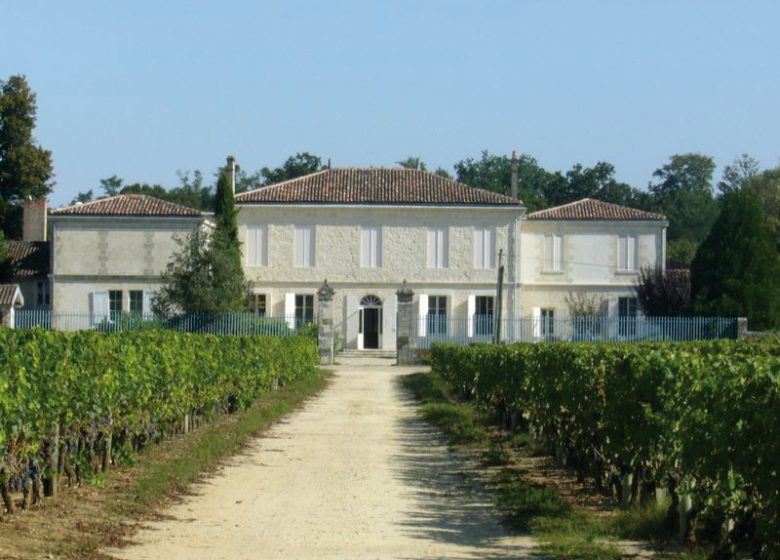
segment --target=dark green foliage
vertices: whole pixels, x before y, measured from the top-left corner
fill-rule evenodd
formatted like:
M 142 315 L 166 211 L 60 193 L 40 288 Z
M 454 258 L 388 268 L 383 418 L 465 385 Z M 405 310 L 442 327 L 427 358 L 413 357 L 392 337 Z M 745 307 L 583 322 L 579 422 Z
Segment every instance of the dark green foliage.
M 24 76 L 12 76 L 6 81 L 0 80 L 0 229 L 10 238 L 21 238 L 21 213 L 18 207 L 26 197 L 39 198 L 44 197 L 51 192 L 53 184 L 51 180 L 53 175 L 51 153 L 37 144 L 32 134 L 36 120 L 36 96 L 31 90 Z
M 261 396 L 289 382 L 314 376 L 317 357 L 316 343 L 309 337 L 281 337 L 277 338 L 203 335 L 163 331 L 128 332 L 107 334 L 90 331 L 71 333 L 53 331 L 1 329 L 0 334 L 0 455 L 7 459 L 0 463 L 0 479 L 13 479 L 22 475 L 17 466 L 40 455 L 54 428 L 58 426 L 60 441 L 70 443 L 70 453 L 82 454 L 95 438 L 113 437 L 113 454 L 136 441 L 148 442 L 174 431 L 186 414 L 197 424 L 218 413 L 245 409 Z
M 731 165 L 727 165 L 724 169 L 722 179 L 718 183 L 717 188 L 721 195 L 725 195 L 739 190 L 751 179 L 760 173 L 760 166 L 758 161 L 747 154 L 742 154 L 740 157 L 736 158 Z
M 688 239 L 682 238 L 667 242 L 667 260 L 666 264 L 669 269 L 689 269 L 694 258 L 699 244 Z
M 768 224 L 772 230 L 774 235 L 776 247 L 780 252 L 780 167 L 764 171 L 744 181 L 744 188 L 755 193 L 759 200 L 763 209 Z
M 642 479 L 645 493 L 667 485 L 674 499 L 684 492 L 691 496 L 696 514 L 707 519 L 733 519 L 738 525 L 755 523 L 755 534 L 741 537 L 763 551 L 758 557 L 777 558 L 780 553 L 780 438 L 775 437 L 780 420 L 780 386 L 776 377 L 780 362 L 780 344 L 776 338 L 753 341 L 719 341 L 673 344 L 668 343 L 595 345 L 578 343 L 491 345 L 434 345 L 431 354 L 433 371 L 446 379 L 460 394 L 469 396 L 479 406 L 522 415 L 533 428 L 538 442 L 583 476 L 600 478 L 610 472 L 617 477 L 629 472 Z
M 178 240 L 181 250 L 173 255 L 162 276 L 163 286 L 155 297 L 154 309 L 157 314 L 168 316 L 178 312 L 191 313 L 216 313 L 232 311 L 241 311 L 245 309 L 248 289 L 241 266 L 239 248 L 218 229 L 212 232 L 201 229 L 197 229 L 184 240 Z
M 690 275 L 687 270 L 663 270 L 659 267 L 654 269 L 642 268 L 639 277 L 635 282 L 634 286 L 639 306 L 643 314 L 650 317 L 662 317 L 685 316 L 690 314 L 690 302 L 691 296 Z
M 234 195 L 227 172 L 224 169 L 220 174 L 217 182 L 215 202 L 215 216 L 217 220 L 217 227 L 230 241 L 238 242 L 237 221 L 238 210 L 236 209 Z
M 265 167 L 259 173 L 264 179 L 264 184 L 272 184 L 306 175 L 319 171 L 323 169 L 322 161 L 320 157 L 306 152 L 302 152 L 288 158 L 280 167 L 272 169 Z
M 701 244 L 692 265 L 692 293 L 694 308 L 699 315 L 748 316 L 748 324 L 754 329 L 780 328 L 780 262 L 774 237 L 757 196 L 749 188 L 723 196 L 722 210 L 709 235 Z
M 698 154 L 677 154 L 670 157 L 670 162 L 655 171 L 653 175 L 657 182 L 650 184 L 649 191 L 654 198 L 653 202 L 655 209 L 666 215 L 669 221 L 668 240 L 673 241 L 679 239 L 686 239 L 695 243 L 701 242 L 707 235 L 711 226 L 718 214 L 718 205 L 713 195 L 712 180 L 715 163 L 711 157 Z
M 614 176 L 615 170 L 611 164 L 599 161 L 593 168 L 587 168 L 579 164 L 574 165 L 565 175 L 559 172 L 551 173 L 542 168 L 535 159 L 525 153 L 518 156 L 518 195 L 530 211 L 537 210 L 574 201 L 584 198 L 596 198 L 607 202 L 647 209 L 651 205 L 648 195 L 624 183 L 617 181 Z M 503 194 L 509 194 L 511 187 L 511 159 L 505 156 L 496 156 L 483 151 L 479 160 L 468 158 L 455 163 L 455 168 L 457 180 L 471 186 L 482 188 Z
M 0 229 L 0 284 L 8 282 L 14 276 L 14 267 L 7 249 L 5 242 L 5 237 L 2 231 Z

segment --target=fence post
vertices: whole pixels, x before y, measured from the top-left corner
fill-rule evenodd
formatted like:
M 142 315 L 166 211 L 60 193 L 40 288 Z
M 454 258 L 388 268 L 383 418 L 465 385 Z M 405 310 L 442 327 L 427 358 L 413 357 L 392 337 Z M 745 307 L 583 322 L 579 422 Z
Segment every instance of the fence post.
M 396 342 L 397 352 L 397 365 L 405 365 L 414 364 L 416 360 L 415 350 L 411 346 L 411 341 L 413 330 L 413 322 L 414 318 L 412 310 L 412 304 L 414 293 L 404 280 L 402 287 L 398 289 L 396 293 L 398 302 L 396 325 L 397 338 Z
M 323 284 L 317 291 L 318 301 L 318 343 L 320 364 L 325 365 L 333 365 L 334 361 L 334 336 L 333 313 L 333 298 L 335 291 L 325 280 Z

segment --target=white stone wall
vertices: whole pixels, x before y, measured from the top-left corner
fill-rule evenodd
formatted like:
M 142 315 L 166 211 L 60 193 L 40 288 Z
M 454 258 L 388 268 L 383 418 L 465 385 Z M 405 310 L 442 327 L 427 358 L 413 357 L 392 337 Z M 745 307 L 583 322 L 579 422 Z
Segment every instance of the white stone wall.
M 246 240 L 246 224 L 263 224 L 268 226 L 268 267 L 249 267 L 245 262 L 247 278 L 255 284 L 281 282 L 287 285 L 305 285 L 322 282 L 326 278 L 331 282 L 357 282 L 361 284 L 399 283 L 405 280 L 426 283 L 443 283 L 457 285 L 495 282 L 496 270 L 476 270 L 473 265 L 473 226 L 489 225 L 496 227 L 496 250 L 508 251 L 509 231 L 519 214 L 519 210 L 469 208 L 383 207 L 285 207 L 248 205 L 241 207 L 239 214 L 239 238 Z M 360 267 L 360 226 L 382 226 L 382 267 L 373 269 Z M 449 234 L 449 266 L 445 269 L 427 269 L 427 227 L 447 227 Z M 294 229 L 295 225 L 315 225 L 315 266 L 311 268 L 294 267 Z
M 200 223 L 200 219 L 181 219 L 142 217 L 127 218 L 107 217 L 70 217 L 51 215 L 50 228 L 53 256 L 52 307 L 55 312 L 90 313 L 89 294 L 95 291 L 112 290 L 123 290 L 124 309 L 129 310 L 129 289 L 155 291 L 160 287 L 159 278 L 173 254 L 181 249 L 175 238 L 183 239 Z
M 534 308 L 553 308 L 562 316 L 568 314 L 564 299 L 566 295 L 580 290 L 606 300 L 610 315 L 617 315 L 617 298 L 634 296 L 632 287 L 642 267 L 665 267 L 665 222 L 621 222 L 533 221 L 523 222 L 520 257 L 520 279 L 522 286 L 522 315 L 531 315 Z M 544 235 L 561 234 L 563 239 L 562 268 L 560 272 L 545 271 L 544 262 Z M 619 270 L 618 261 L 618 242 L 620 235 L 633 235 L 637 237 L 637 271 L 628 272 Z
M 336 291 L 334 299 L 334 323 L 347 348 L 358 348 L 358 314 L 361 300 L 368 295 L 375 295 L 383 301 L 383 330 L 381 344 L 382 349 L 395 349 L 397 299 L 395 293 L 405 279 L 416 294 L 415 307 L 421 294 L 447 296 L 450 315 L 466 317 L 468 295 L 495 295 L 497 268 L 480 270 L 474 267 L 473 228 L 486 226 L 495 227 L 496 251 L 513 252 L 521 211 L 517 208 L 367 207 L 338 207 L 241 206 L 238 218 L 240 240 L 246 240 L 246 225 L 267 225 L 267 266 L 249 266 L 245 257 L 245 270 L 254 292 L 266 294 L 268 312 L 276 317 L 291 313 L 285 306 L 286 294 L 315 294 L 325 278 Z M 362 226 L 380 226 L 382 230 L 382 266 L 378 268 L 361 268 L 360 230 Z M 296 225 L 315 225 L 315 266 L 311 268 L 294 267 L 294 229 Z M 427 233 L 430 227 L 446 228 L 448 232 L 448 267 L 441 269 L 428 268 Z M 510 305 L 519 298 L 506 298 L 503 316 L 510 314 Z M 511 285 L 509 276 L 515 270 L 508 266 L 504 281 Z

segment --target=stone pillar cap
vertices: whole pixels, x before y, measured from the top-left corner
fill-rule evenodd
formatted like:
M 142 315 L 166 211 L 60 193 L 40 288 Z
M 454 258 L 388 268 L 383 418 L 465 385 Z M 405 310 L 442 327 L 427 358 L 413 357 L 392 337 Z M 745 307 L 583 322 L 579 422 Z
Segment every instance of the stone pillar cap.
M 327 279 L 325 279 L 323 285 L 319 288 L 317 292 L 318 298 L 322 301 L 328 301 L 332 300 L 335 293 L 335 290 L 328 284 Z

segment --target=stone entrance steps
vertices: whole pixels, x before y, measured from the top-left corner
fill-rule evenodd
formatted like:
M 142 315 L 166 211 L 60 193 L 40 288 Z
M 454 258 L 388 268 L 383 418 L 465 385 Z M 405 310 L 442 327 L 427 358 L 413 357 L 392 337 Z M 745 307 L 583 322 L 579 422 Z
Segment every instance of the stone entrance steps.
M 396 352 L 392 351 L 377 349 L 360 350 L 352 349 L 347 349 L 336 354 L 336 358 L 375 358 L 396 359 Z

